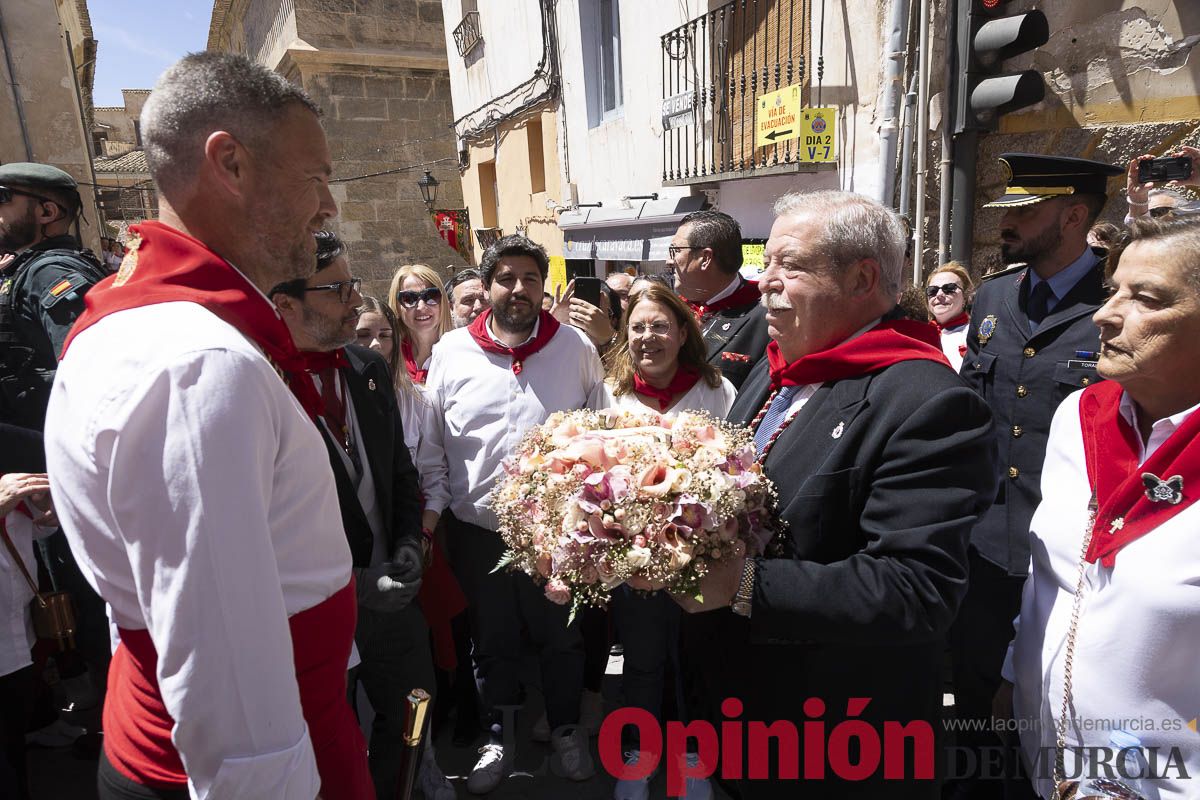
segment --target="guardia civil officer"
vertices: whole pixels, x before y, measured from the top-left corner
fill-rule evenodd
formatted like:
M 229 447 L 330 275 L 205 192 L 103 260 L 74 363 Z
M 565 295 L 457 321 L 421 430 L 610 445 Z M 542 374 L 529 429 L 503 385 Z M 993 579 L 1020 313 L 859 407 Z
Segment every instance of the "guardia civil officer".
M 1013 634 L 1011 621 L 1019 610 L 1021 590 L 1030 560 L 1029 525 L 1041 497 L 1040 476 L 1051 419 L 1057 406 L 1069 393 L 1095 382 L 1099 332 L 1091 317 L 1104 301 L 1104 251 L 1089 248 L 1086 234 L 1105 204 L 1107 178 L 1124 173 L 1121 168 L 1086 159 L 1010 153 L 999 158 L 1008 175 L 1005 195 L 983 206 L 1003 210 L 1000 228 L 1002 257 L 1013 267 L 985 278 L 976 296 L 960 375 L 988 401 L 995 418 L 1002 475 L 995 503 L 973 528 L 969 554 L 970 584 L 952 635 L 955 705 L 960 718 L 989 719 L 1006 647 Z M 956 796 L 999 797 L 999 781 L 988 781 Z M 959 733 L 959 744 L 974 747 L 1001 743 L 988 731 L 976 737 Z
M 84 306 L 83 297 L 89 287 L 110 272 L 69 233 L 82 208 L 77 183 L 69 174 L 53 166 L 35 163 L 0 164 L 0 253 L 14 257 L 0 268 L 0 421 L 41 431 L 58 356 L 69 330 Z

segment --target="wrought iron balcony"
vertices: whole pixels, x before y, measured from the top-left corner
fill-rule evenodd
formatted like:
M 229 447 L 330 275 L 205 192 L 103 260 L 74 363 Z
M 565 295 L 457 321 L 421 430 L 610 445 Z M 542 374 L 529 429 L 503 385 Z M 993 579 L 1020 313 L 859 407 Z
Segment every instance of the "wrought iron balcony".
M 453 35 L 459 55 L 464 58 L 483 40 L 478 11 L 469 11 L 464 14 L 463 19 L 453 31 Z
M 806 102 L 809 93 L 810 17 L 812 0 L 733 0 L 661 36 L 664 99 L 663 164 L 663 185 L 682 185 L 813 168 L 810 163 L 800 164 L 798 142 L 787 140 L 755 148 L 756 110 L 759 95 L 801 83 L 801 99 Z

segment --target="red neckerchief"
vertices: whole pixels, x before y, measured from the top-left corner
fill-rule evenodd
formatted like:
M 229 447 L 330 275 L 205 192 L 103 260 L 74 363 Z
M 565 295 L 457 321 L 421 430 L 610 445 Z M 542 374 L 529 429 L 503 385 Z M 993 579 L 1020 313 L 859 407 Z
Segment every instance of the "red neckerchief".
M 667 386 L 662 388 L 655 387 L 644 381 L 638 373 L 634 371 L 634 389 L 636 393 L 657 400 L 660 411 L 666 411 L 670 406 L 673 399 L 691 390 L 699 380 L 699 372 L 691 368 L 680 366 Z
M 969 316 L 965 311 L 950 320 L 944 325 L 937 322 L 936 318 L 930 322 L 937 330 L 939 334 L 944 332 L 949 329 L 953 329 L 965 325 L 969 324 Z
M 698 303 L 684 298 L 685 303 L 691 308 L 699 319 L 725 310 L 759 302 L 761 295 L 759 291 L 757 282 L 743 280 L 741 285 L 729 295 L 711 304 Z
M 305 369 L 311 373 L 315 373 L 330 369 L 335 370 L 350 366 L 346 358 L 344 348 L 338 348 L 331 351 L 301 351 L 305 364 Z
M 931 360 L 950 366 L 940 347 L 936 330 L 926 323 L 909 320 L 895 320 L 884 322 L 855 338 L 787 363 L 774 339 L 768 343 L 767 348 L 772 387 L 777 390 L 782 386 L 799 386 L 824 383 L 874 372 L 902 361 L 913 360 Z
M 427 378 L 428 370 L 421 368 L 416 364 L 411 342 L 407 339 L 401 339 L 401 346 L 402 356 L 408 374 L 413 383 L 420 385 L 425 385 Z
M 313 382 L 305 370 L 305 359 L 295 346 L 288 328 L 272 306 L 244 276 L 201 242 L 182 232 L 155 220 L 134 225 L 131 230 L 137 236 L 118 273 L 99 282 L 85 296 L 85 310 L 76 321 L 63 346 L 63 357 L 76 336 L 109 314 L 143 306 L 180 301 L 198 304 L 236 328 L 262 349 L 308 414 L 315 420 L 321 414 L 322 404 Z
M 537 334 L 533 339 L 516 347 L 510 347 L 495 342 L 488 332 L 486 325 L 492 313 L 490 308 L 478 316 L 468 327 L 469 332 L 479 346 L 486 352 L 510 356 L 512 360 L 511 369 L 516 376 L 522 372 L 524 361 L 542 349 L 553 337 L 560 327 L 560 323 L 546 311 L 540 311 Z
M 1081 398 L 1079 411 L 1088 476 L 1098 506 L 1087 560 L 1112 568 L 1119 549 L 1159 526 L 1200 498 L 1200 463 L 1200 413 L 1194 413 L 1170 435 L 1146 462 L 1139 466 L 1139 435 L 1118 412 L 1123 389 L 1118 383 L 1106 381 L 1086 388 Z M 1182 497 L 1176 504 L 1166 500 L 1152 500 L 1147 482 L 1167 481 L 1176 476 L 1182 478 Z

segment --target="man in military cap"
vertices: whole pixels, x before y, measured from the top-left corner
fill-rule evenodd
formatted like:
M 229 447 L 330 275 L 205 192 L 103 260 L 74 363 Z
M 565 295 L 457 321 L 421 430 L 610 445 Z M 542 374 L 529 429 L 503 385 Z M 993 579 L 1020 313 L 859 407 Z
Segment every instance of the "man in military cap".
M 989 720 L 1002 666 L 1030 557 L 1028 533 L 1032 516 L 1041 498 L 1040 476 L 1052 414 L 1066 395 L 1095 381 L 1099 331 L 1090 318 L 1104 301 L 1103 251 L 1093 251 L 1087 244 L 1087 233 L 1105 204 L 1107 178 L 1122 174 L 1124 169 L 1085 159 L 1011 153 L 999 157 L 1008 174 L 1006 194 L 983 207 L 1003 209 L 1000 229 L 1002 257 L 1013 267 L 985 278 L 974 302 L 961 375 L 989 403 L 995 417 L 1003 477 L 994 504 L 973 528 L 970 551 L 970 585 L 952 635 L 956 709 L 960 718 Z M 957 797 L 1000 797 L 999 780 L 957 786 Z M 1000 744 L 990 731 L 978 736 L 959 734 L 959 744 L 973 747 Z
M 69 174 L 53 166 L 35 163 L 0 164 L 0 253 L 14 256 L 0 267 L 0 421 L 41 430 L 50 388 L 62 345 L 74 321 L 83 309 L 83 294 L 109 271 L 69 233 L 82 208 L 76 182 Z

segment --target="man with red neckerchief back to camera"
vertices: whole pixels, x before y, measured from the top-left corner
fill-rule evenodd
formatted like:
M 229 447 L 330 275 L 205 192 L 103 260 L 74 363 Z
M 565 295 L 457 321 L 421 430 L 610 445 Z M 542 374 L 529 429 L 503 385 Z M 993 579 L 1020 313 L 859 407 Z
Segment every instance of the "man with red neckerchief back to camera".
M 966 551 L 971 524 L 990 502 L 995 486 L 991 413 L 953 372 L 937 344 L 936 331 L 926 323 L 894 318 L 906 242 L 899 217 L 870 199 L 841 191 L 784 195 L 777 203 L 760 286 L 772 343 L 741 389 L 728 419 L 751 426 L 765 474 L 776 483 L 781 527 L 765 558 L 737 559 L 710 571 L 701 582 L 702 598 L 676 597 L 686 610 L 721 620 L 717 647 L 702 664 L 709 709 L 731 696 L 743 702 L 742 721 L 790 723 L 805 732 L 800 785 L 779 770 L 788 754 L 770 754 L 767 779 L 738 781 L 741 798 L 936 798 L 939 784 L 933 777 L 935 725 L 941 710 L 941 665 L 944 640 L 967 584 Z M 829 735 L 848 719 L 869 725 L 883 740 L 886 722 L 929 732 L 898 755 L 890 749 L 864 780 L 848 780 L 831 735 L 821 764 L 810 764 L 807 722 L 816 715 Z M 744 765 L 761 760 L 764 754 L 743 753 Z

